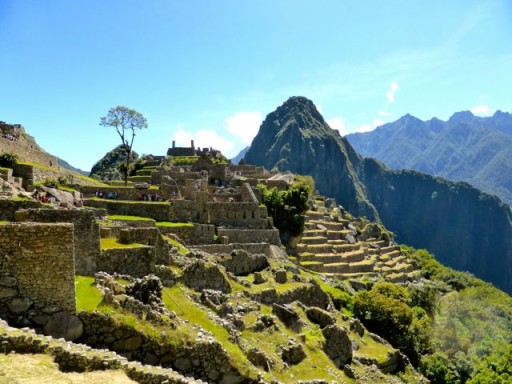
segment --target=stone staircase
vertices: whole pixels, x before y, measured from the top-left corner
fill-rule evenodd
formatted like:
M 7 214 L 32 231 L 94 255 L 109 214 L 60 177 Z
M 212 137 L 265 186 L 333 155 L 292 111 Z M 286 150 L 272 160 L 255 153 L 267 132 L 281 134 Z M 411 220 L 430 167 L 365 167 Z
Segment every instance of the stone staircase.
M 386 240 L 375 238 L 370 238 L 365 241 L 361 241 L 354 226 L 348 220 L 332 214 L 325 207 L 319 207 L 317 211 L 307 211 L 306 216 L 306 224 L 304 233 L 297 246 L 297 252 L 300 265 L 310 270 L 327 275 L 349 278 L 373 277 L 382 276 L 385 280 L 396 283 L 404 283 L 408 281 L 416 281 L 419 277 L 419 272 L 413 261 L 406 258 L 402 253 L 399 246 L 391 244 Z

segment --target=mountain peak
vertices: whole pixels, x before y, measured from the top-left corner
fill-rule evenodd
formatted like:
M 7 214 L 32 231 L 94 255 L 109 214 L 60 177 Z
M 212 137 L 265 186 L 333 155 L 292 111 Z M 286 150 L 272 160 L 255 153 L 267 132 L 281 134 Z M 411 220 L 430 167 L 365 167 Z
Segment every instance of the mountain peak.
M 467 110 L 466 111 L 462 111 L 454 113 L 451 117 L 450 116 L 449 122 L 454 123 L 467 122 L 472 120 L 476 117 L 475 116 L 471 111 Z

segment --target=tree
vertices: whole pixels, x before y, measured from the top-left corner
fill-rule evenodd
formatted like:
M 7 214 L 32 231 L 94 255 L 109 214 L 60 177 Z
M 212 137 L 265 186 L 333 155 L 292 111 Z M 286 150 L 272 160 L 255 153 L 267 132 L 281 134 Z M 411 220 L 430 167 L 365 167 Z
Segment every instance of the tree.
M 101 117 L 100 121 L 100 125 L 115 128 L 122 142 L 122 147 L 126 155 L 125 165 L 122 169 L 125 185 L 127 185 L 130 162 L 134 139 L 136 135 L 135 131 L 139 129 L 147 128 L 147 120 L 141 113 L 123 106 L 116 106 L 118 107 L 112 108 L 108 111 L 107 116 Z

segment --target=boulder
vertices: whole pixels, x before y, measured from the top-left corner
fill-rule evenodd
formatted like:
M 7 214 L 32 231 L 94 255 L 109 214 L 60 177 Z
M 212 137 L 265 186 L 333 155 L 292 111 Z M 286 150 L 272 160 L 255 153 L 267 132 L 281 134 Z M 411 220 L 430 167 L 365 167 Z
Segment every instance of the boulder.
M 277 270 L 275 274 L 275 281 L 278 283 L 283 284 L 287 282 L 287 274 L 285 270 Z
M 63 311 L 62 312 L 58 312 L 52 315 L 44 327 L 44 333 L 51 336 L 55 338 L 63 338 L 69 341 L 73 341 L 79 338 L 83 333 L 84 328 L 81 320 L 76 316 Z
M 22 298 L 16 297 L 11 300 L 8 304 L 9 311 L 13 314 L 18 315 L 24 313 L 30 308 L 33 303 L 30 299 L 26 298 Z
M 276 315 L 285 325 L 287 327 L 295 331 L 296 332 L 300 332 L 302 328 L 303 324 L 301 320 L 299 315 L 292 306 L 288 305 L 282 305 L 274 303 L 272 309 L 272 313 Z
M 290 344 L 283 349 L 281 356 L 284 362 L 288 364 L 294 364 L 292 365 L 299 364 L 307 356 L 304 350 L 302 345 L 294 342 L 290 342 Z
M 352 318 L 350 321 L 350 330 L 355 332 L 361 337 L 363 337 L 365 331 L 364 327 L 360 321 L 360 320 L 356 318 Z
M 250 254 L 244 250 L 233 250 L 230 255 L 230 256 L 222 260 L 221 259 L 221 263 L 227 271 L 232 273 L 236 276 L 246 276 L 251 273 L 258 272 L 268 267 L 269 263 L 267 257 L 264 255 L 256 255 Z
M 8 288 L 0 287 L 0 299 L 5 299 L 17 296 L 18 293 L 16 289 L 12 288 Z
M 134 351 L 141 347 L 142 341 L 142 339 L 140 335 L 135 335 L 133 336 L 121 339 L 117 341 L 112 344 L 112 349 L 119 352 L 125 352 Z
M 183 269 L 183 282 L 189 287 L 198 290 L 208 289 L 217 290 L 227 293 L 231 293 L 231 287 L 225 274 L 217 264 L 209 263 L 202 260 L 198 260 Z
M 335 318 L 328 312 L 317 307 L 311 307 L 306 309 L 306 314 L 309 320 L 323 328 L 336 322 Z
M 349 364 L 352 359 L 352 344 L 348 334 L 347 330 L 336 325 L 330 325 L 322 329 L 322 332 L 325 338 L 324 351 L 338 368 L 342 368 L 345 364 Z

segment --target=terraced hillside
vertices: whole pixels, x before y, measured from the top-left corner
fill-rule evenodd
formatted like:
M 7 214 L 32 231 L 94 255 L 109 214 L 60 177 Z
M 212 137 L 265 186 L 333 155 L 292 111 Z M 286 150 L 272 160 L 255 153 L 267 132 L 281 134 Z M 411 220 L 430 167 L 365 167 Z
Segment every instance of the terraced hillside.
M 357 229 L 356 223 L 350 221 L 350 215 L 344 214 L 337 208 L 331 209 L 321 207 L 315 211 L 309 210 L 306 215 L 306 228 L 297 248 L 300 265 L 308 269 L 331 276 L 339 276 L 345 278 L 373 278 L 381 275 L 387 282 L 400 283 L 417 281 L 419 277 L 419 271 L 414 262 L 406 257 L 401 251 L 399 245 L 394 245 L 388 233 L 375 224 L 367 223 L 362 231 Z

